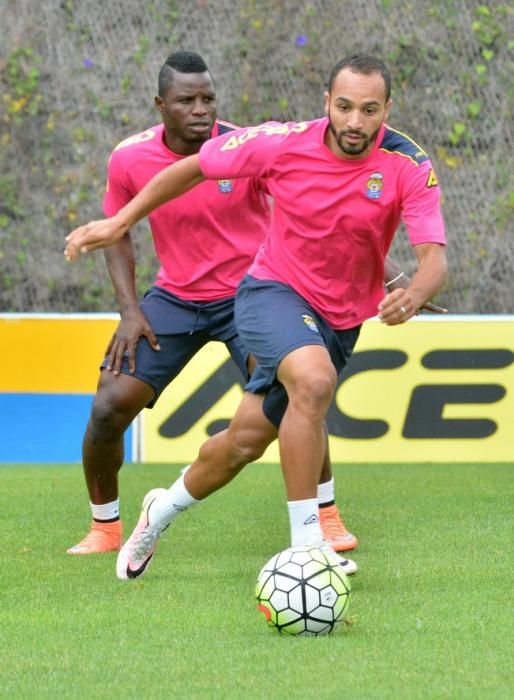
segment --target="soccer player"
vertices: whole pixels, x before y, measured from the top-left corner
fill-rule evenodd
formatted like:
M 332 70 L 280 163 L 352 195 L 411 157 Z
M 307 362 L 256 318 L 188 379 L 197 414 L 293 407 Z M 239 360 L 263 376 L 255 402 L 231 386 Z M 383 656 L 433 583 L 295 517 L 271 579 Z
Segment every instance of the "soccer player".
M 287 390 L 288 403 L 279 430 L 281 462 L 287 493 L 292 545 L 321 545 L 323 538 L 316 495 L 318 478 L 325 448 L 324 421 L 335 390 L 337 374 L 342 371 L 356 343 L 362 322 L 377 314 L 390 327 L 408 321 L 444 284 L 447 272 L 444 225 L 441 212 L 438 181 L 426 152 L 407 136 L 386 125 L 391 106 L 390 75 L 385 65 L 373 56 L 357 55 L 340 60 L 331 72 L 325 99 L 325 117 L 308 122 L 263 124 L 211 139 L 195 155 L 164 171 L 113 219 L 92 223 L 69 234 L 66 255 L 70 259 L 121 238 L 130 226 L 158 205 L 181 194 L 205 179 L 263 177 L 274 200 L 274 211 L 268 235 L 236 294 L 236 323 L 239 334 L 258 363 L 228 430 L 205 443 L 192 467 L 167 490 L 157 489 L 146 495 L 138 524 L 118 556 L 117 577 L 136 578 L 146 571 L 162 531 L 182 512 L 224 484 L 232 474 L 225 458 L 234 437 L 249 428 L 279 383 Z M 402 219 L 418 260 L 418 268 L 408 286 L 383 293 L 384 258 Z
M 90 554 L 118 550 L 122 542 L 122 525 L 119 513 L 118 473 L 123 463 L 123 435 L 134 418 L 145 406 L 152 407 L 162 392 L 204 344 L 211 340 L 224 342 L 246 380 L 248 355 L 237 334 L 233 318 L 235 288 L 250 265 L 269 227 L 270 211 L 268 197 L 258 178 L 243 178 L 236 181 L 221 180 L 203 183 L 195 190 L 161 207 L 150 216 L 150 224 L 160 268 L 155 283 L 139 305 L 135 289 L 135 259 L 129 232 L 106 252 L 106 259 L 121 312 L 121 320 L 108 348 L 83 442 L 83 464 L 93 519 L 90 531 L 83 540 L 68 550 L 68 554 Z M 159 72 L 157 105 L 163 122 L 121 142 L 113 151 L 108 165 L 108 185 L 102 206 L 107 216 L 115 215 L 156 173 L 196 152 L 209 138 L 234 131 L 235 127 L 217 119 L 214 81 L 202 57 L 193 52 L 179 51 L 169 56 Z M 355 536 L 347 531 L 334 503 L 334 485 L 327 456 L 320 486 L 320 504 L 324 513 L 325 535 L 335 549 L 342 551 L 354 548 L 357 543 Z M 248 462 L 258 458 L 277 434 L 275 426 L 263 414 L 233 447 L 232 460 Z

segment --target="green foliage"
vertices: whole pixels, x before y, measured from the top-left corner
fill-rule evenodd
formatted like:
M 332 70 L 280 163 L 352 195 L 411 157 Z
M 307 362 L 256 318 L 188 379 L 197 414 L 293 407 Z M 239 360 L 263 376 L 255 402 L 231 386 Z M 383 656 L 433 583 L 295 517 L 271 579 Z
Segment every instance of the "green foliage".
M 120 90 L 121 94 L 125 96 L 126 95 L 128 94 L 132 84 L 132 77 L 128 75 L 122 78 L 120 84 Z
M 11 219 L 14 218 L 18 218 L 24 215 L 24 208 L 20 200 L 20 193 L 17 184 L 17 179 L 15 173 L 3 171 L 5 172 L 0 172 L 0 206 L 4 217 L 7 216 Z
M 477 40 L 483 47 L 491 47 L 505 36 L 505 27 L 503 23 L 504 18 L 512 11 L 512 7 L 500 4 L 495 7 L 491 8 L 485 5 L 481 5 L 475 9 L 475 16 L 478 18 L 472 22 L 471 28 L 474 33 Z
M 150 44 L 150 40 L 148 36 L 142 35 L 139 39 L 138 46 L 134 52 L 133 57 L 134 62 L 138 65 L 142 64 L 148 52 Z
M 173 28 L 180 16 L 179 3 L 175 0 L 163 0 L 163 2 L 150 1 L 145 4 L 145 10 L 157 25 L 161 26 L 162 34 L 158 37 L 169 44 Z
M 308 119 L 322 114 L 322 93 L 330 66 L 344 53 L 364 50 L 386 59 L 394 79 L 392 124 L 415 138 L 432 156 L 443 187 L 445 215 L 450 238 L 465 241 L 468 230 L 476 236 L 476 244 L 459 251 L 455 262 L 449 245 L 452 288 L 446 300 L 453 311 L 512 311 L 514 248 L 511 240 L 513 185 L 503 171 L 512 172 L 512 106 L 514 102 L 512 5 L 500 0 L 409 3 L 379 0 L 380 12 L 371 12 L 365 0 L 354 2 L 297 3 L 291 15 L 291 3 L 244 0 L 232 5 L 226 0 L 196 0 L 189 4 L 172 0 L 150 0 L 144 4 L 117 0 L 106 10 L 72 0 L 38 6 L 38 12 L 17 17 L 15 0 L 9 0 L 2 18 L 7 29 L 0 59 L 0 306 L 15 311 L 111 310 L 115 308 L 110 281 L 104 275 L 101 255 L 90 265 L 62 266 L 63 236 L 76 225 L 101 216 L 107 158 L 114 144 L 158 121 L 153 105 L 157 66 L 163 57 L 176 48 L 195 48 L 205 55 L 218 83 L 220 116 L 245 126 L 269 119 Z M 146 231 L 138 255 L 138 288 L 147 288 L 155 268 L 155 256 Z M 400 241 L 398 251 L 400 263 L 409 262 L 411 250 Z M 489 267 L 500 245 L 501 274 Z M 465 281 L 478 275 L 490 291 Z M 36 292 L 27 293 L 30 279 Z M 28 252 L 21 241 L 31 240 Z
M 41 58 L 35 54 L 32 48 L 26 47 L 16 49 L 8 56 L 6 64 L 6 70 L 7 82 L 14 90 L 16 95 L 20 97 L 29 96 L 36 91 L 39 85 L 40 72 L 36 65 L 41 63 Z
M 467 109 L 467 113 L 470 118 L 474 119 L 478 117 L 481 111 L 482 107 L 480 101 L 476 100 L 468 104 Z
M 468 133 L 467 127 L 465 123 L 458 121 L 453 123 L 451 132 L 448 135 L 449 140 L 452 145 L 456 146 L 460 144 L 465 138 Z
M 5 71 L 5 79 L 7 86 L 7 91 L 4 96 L 4 100 L 7 106 L 7 111 L 12 117 L 16 123 L 21 123 L 25 116 L 35 116 L 40 109 L 41 95 L 37 93 L 40 86 L 40 71 L 38 67 L 43 59 L 30 47 L 21 47 L 12 51 L 7 57 Z

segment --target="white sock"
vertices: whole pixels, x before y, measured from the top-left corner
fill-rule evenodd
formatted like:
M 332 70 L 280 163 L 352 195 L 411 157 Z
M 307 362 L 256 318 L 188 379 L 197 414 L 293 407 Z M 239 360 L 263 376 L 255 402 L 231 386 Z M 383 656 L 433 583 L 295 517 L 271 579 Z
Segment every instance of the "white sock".
M 158 496 L 152 504 L 148 512 L 149 523 L 151 526 L 161 530 L 168 526 L 180 513 L 199 502 L 197 499 L 193 498 L 187 490 L 184 484 L 184 476 L 182 473 L 178 480 L 169 488 L 165 494 Z
M 319 521 L 319 510 L 317 498 L 294 501 L 288 501 L 288 506 L 290 523 L 291 541 L 291 546 L 295 546 L 312 545 L 317 546 L 323 542 L 323 536 Z
M 119 499 L 105 504 L 94 504 L 90 501 L 92 516 L 95 521 L 113 521 L 119 519 Z
M 317 494 L 318 502 L 320 506 L 325 505 L 323 504 L 332 505 L 335 501 L 335 495 L 334 480 L 333 476 L 330 480 L 324 483 L 318 484 L 317 490 Z

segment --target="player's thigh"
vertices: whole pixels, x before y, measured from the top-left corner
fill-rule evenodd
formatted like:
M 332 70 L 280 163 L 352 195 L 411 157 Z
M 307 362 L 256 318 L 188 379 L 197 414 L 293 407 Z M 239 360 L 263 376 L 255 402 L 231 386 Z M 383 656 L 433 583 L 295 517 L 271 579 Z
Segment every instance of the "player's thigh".
M 307 303 L 289 287 L 275 282 L 257 280 L 247 277 L 240 286 L 236 300 L 236 322 L 240 337 L 244 345 L 257 359 L 258 365 L 246 387 L 249 392 L 258 393 L 269 391 L 276 380 L 278 367 L 284 358 L 299 348 L 314 346 L 319 349 L 325 348 L 325 342 L 311 308 Z
M 233 361 L 239 370 L 244 381 L 247 381 L 253 368 L 256 366 L 255 358 L 251 357 L 245 347 L 239 335 L 236 335 L 225 343 Z
M 141 337 L 137 344 L 135 356 L 135 372 L 131 373 L 128 364 L 128 356 L 124 356 L 120 371 L 122 375 L 133 378 L 150 387 L 151 395 L 145 406 L 152 407 L 155 402 L 164 390 L 184 368 L 192 358 L 206 343 L 205 335 L 198 333 L 185 333 L 170 335 L 156 335 L 160 350 L 155 350 L 150 344 L 145 337 Z

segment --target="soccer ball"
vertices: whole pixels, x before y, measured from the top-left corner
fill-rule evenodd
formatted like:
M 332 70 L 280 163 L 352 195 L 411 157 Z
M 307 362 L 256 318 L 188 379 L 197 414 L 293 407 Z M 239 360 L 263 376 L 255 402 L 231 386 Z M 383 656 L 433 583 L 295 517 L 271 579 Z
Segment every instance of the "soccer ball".
M 257 600 L 257 608 L 265 615 L 268 625 L 282 633 L 294 635 L 311 636 L 328 634 L 339 626 L 348 610 L 350 589 L 350 584 L 335 555 L 315 547 L 305 546 L 289 548 L 273 556 L 264 566 L 258 576 L 255 592 Z

